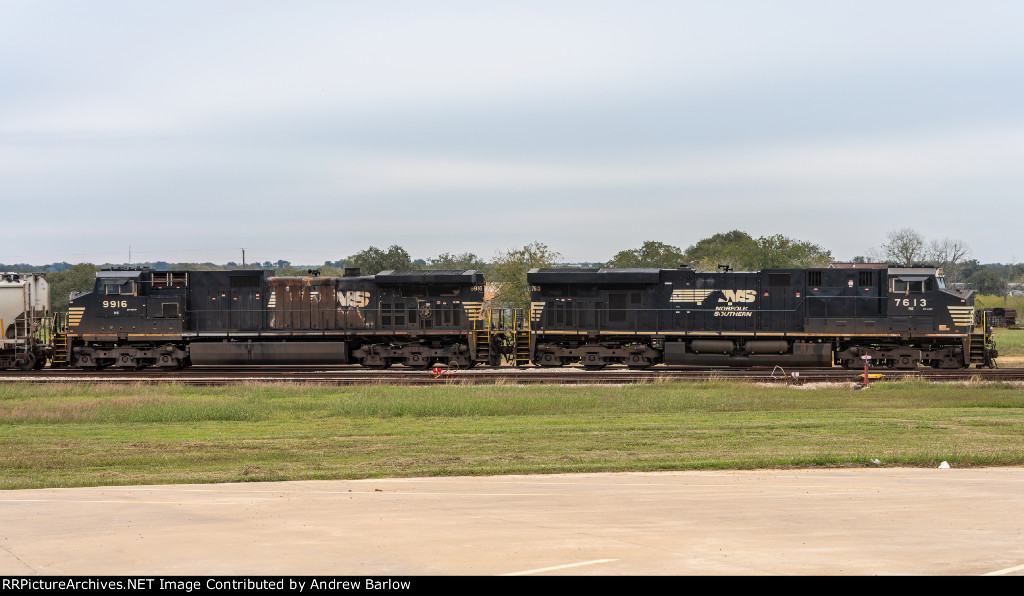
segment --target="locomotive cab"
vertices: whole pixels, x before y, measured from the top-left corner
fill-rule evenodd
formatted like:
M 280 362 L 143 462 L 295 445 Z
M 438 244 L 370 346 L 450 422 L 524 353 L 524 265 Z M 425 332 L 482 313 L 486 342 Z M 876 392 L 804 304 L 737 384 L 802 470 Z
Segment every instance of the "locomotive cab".
M 934 267 L 920 266 L 887 269 L 887 292 L 883 300 L 885 325 L 881 335 L 871 341 L 841 341 L 836 356 L 836 361 L 848 367 L 857 367 L 865 356 L 870 356 L 871 365 L 903 369 L 913 369 L 922 364 L 937 368 L 962 368 L 974 363 L 990 363 L 995 356 L 985 331 L 976 332 L 974 328 L 974 291 L 959 292 L 946 287 L 941 270 Z
M 958 292 L 947 288 L 940 269 L 932 267 L 911 267 L 907 268 L 892 268 L 888 270 L 888 295 L 886 305 L 891 332 L 906 335 L 917 333 L 933 333 L 937 334 L 969 331 L 973 325 L 974 309 L 974 291 Z
M 71 351 L 69 363 L 81 367 L 100 369 L 110 366 L 139 369 L 154 365 L 167 368 L 183 367 L 187 362 L 187 353 L 181 344 L 186 276 L 185 272 L 155 272 L 147 268 L 120 268 L 97 271 L 93 291 L 74 295 L 69 300 L 67 335 L 68 347 Z

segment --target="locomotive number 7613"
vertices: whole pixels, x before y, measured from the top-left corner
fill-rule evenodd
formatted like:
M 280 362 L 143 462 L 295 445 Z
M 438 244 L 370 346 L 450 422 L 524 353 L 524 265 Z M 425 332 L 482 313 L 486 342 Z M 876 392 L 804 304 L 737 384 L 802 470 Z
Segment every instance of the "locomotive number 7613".
M 896 298 L 895 303 L 896 306 L 902 306 L 907 307 L 916 306 L 927 307 L 927 299 L 916 299 L 918 298 L 910 299 L 906 298 L 902 299 Z

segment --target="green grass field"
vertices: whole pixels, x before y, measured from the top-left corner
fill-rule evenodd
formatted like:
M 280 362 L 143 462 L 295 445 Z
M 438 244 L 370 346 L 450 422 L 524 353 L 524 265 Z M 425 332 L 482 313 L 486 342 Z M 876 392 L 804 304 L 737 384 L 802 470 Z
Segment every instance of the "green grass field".
M 995 329 L 993 336 L 999 355 L 997 359 L 997 364 L 1002 368 L 1024 367 L 1024 330 Z
M 1024 356 L 1024 331 L 1003 329 L 996 329 L 994 332 L 994 337 L 1001 355 Z
M 317 387 L 276 385 L 195 388 L 171 385 L 111 386 L 46 386 L 3 384 L 0 388 L 0 488 L 13 488 L 447 475 L 868 465 L 875 457 L 888 466 L 936 466 L 944 459 L 954 466 L 1024 465 L 1024 388 L 1019 384 L 976 384 L 878 383 L 860 392 L 846 386 L 795 387 L 711 381 L 703 383 L 665 383 L 614 387 L 558 386 Z

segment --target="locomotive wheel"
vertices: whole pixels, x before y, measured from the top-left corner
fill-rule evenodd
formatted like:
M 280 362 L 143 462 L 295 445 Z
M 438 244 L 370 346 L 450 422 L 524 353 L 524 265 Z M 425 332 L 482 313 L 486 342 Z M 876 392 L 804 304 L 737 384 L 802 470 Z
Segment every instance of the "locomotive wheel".
M 37 363 L 37 359 L 33 353 L 26 353 L 26 359 L 22 361 L 17 364 L 17 368 L 20 370 L 26 371 L 34 369 Z
M 40 370 L 45 367 L 45 366 L 47 362 L 46 358 L 37 358 L 35 365 L 33 366 L 33 370 Z
M 405 366 L 415 370 L 425 370 L 431 367 L 434 361 L 432 357 L 422 353 L 413 352 L 402 361 Z
M 546 352 L 542 353 L 538 353 L 534 361 L 538 365 L 545 368 L 561 367 L 566 364 L 565 360 L 556 356 L 553 353 Z
M 630 354 L 624 361 L 629 369 L 636 370 L 642 370 L 650 367 L 654 364 L 649 358 L 645 357 L 641 354 Z
M 180 360 L 164 353 L 157 360 L 157 366 L 162 369 L 169 370 L 174 370 L 180 368 L 182 364 Z
M 440 360 L 451 369 L 462 369 L 471 367 L 473 363 L 469 358 L 467 353 L 460 353 L 452 356 L 445 360 Z

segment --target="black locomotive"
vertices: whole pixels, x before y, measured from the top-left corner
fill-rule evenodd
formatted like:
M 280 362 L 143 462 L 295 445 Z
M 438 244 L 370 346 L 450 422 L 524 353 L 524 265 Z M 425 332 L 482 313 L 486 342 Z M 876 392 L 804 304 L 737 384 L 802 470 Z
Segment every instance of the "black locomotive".
M 767 269 L 758 272 L 696 271 L 684 266 L 676 269 L 535 269 L 528 272 L 532 302 L 527 325 L 515 314 L 484 312 L 484 276 L 478 271 L 389 271 L 361 277 L 356 269 L 341 277 L 277 277 L 270 271 L 155 271 L 148 269 L 111 269 L 98 272 L 93 292 L 71 297 L 66 333 L 56 335 L 52 363 L 90 368 L 207 365 L 336 364 L 356 363 L 377 369 L 397 363 L 420 369 L 440 362 L 460 367 L 507 362 L 552 367 L 577 363 L 594 370 L 616 362 L 643 369 L 656 364 L 720 366 L 862 366 L 866 356 L 872 365 L 912 369 L 922 364 L 940 368 L 993 366 L 996 354 L 983 313 L 974 313 L 973 293 L 948 290 L 936 268 Z
M 684 266 L 677 269 L 535 269 L 530 271 L 533 362 L 542 366 L 560 366 L 578 362 L 593 370 L 615 362 L 642 369 L 655 364 L 722 366 L 790 365 L 795 366 L 862 366 L 866 356 L 873 365 L 911 369 L 923 364 L 939 368 L 991 366 L 996 355 L 987 324 L 976 329 L 972 292 L 957 292 L 946 288 L 937 268 L 768 269 L 756 272 L 701 272 Z
M 177 368 L 192 364 L 360 364 L 381 369 L 395 363 L 424 369 L 437 361 L 470 367 L 478 357 L 474 331 L 480 319 L 484 287 L 483 275 L 476 271 L 389 271 L 361 277 L 355 269 L 343 277 L 275 277 L 272 271 L 158 271 L 142 268 L 98 271 L 93 292 L 71 297 L 67 328 L 54 355 L 54 363 L 99 369 L 109 366 L 140 368 L 151 366 Z

